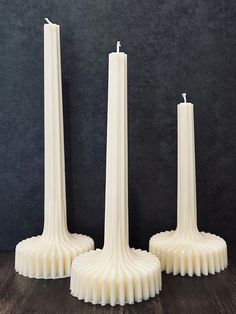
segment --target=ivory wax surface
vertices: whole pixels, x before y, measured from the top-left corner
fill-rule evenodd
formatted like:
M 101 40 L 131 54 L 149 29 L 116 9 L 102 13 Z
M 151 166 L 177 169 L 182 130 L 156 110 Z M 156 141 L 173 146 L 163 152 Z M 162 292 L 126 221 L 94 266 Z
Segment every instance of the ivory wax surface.
M 63 111 L 62 102 L 61 71 L 60 48 L 60 37 L 59 26 L 55 24 L 50 23 L 44 25 L 44 66 L 45 100 L 44 112 L 45 124 L 45 189 L 44 212 L 44 229 L 42 235 L 30 238 L 21 242 L 16 246 L 15 265 L 16 271 L 25 276 L 36 278 L 60 278 L 70 276 L 72 259 L 81 253 L 94 248 L 93 240 L 88 236 L 77 234 L 70 234 L 67 229 L 66 214 L 65 168 L 64 159 Z
M 112 305 L 139 302 L 146 300 L 158 293 L 161 288 L 161 272 L 159 260 L 153 255 L 145 251 L 132 249 L 129 247 L 128 230 L 128 158 L 127 154 L 128 150 L 127 139 L 127 55 L 123 53 L 111 53 L 109 56 L 109 76 L 108 99 L 107 140 L 106 181 L 105 216 L 105 236 L 103 249 L 88 252 L 81 255 L 75 259 L 72 265 L 71 282 L 70 286 L 72 295 L 73 295 L 86 302 L 90 302 L 103 305 L 108 304 Z
M 168 273 L 179 274 L 192 276 L 194 274 L 198 276 L 202 274 L 206 275 L 210 274 L 214 274 L 226 268 L 228 263 L 227 258 L 227 246 L 225 241 L 221 238 L 213 234 L 198 231 L 197 222 L 196 187 L 195 160 L 194 122 L 194 117 L 193 104 L 185 102 L 178 105 L 177 111 L 178 113 L 178 180 L 177 213 L 177 227 L 175 231 L 169 231 L 158 233 L 151 238 L 149 244 L 149 251 L 160 258 L 162 270 L 164 270 Z

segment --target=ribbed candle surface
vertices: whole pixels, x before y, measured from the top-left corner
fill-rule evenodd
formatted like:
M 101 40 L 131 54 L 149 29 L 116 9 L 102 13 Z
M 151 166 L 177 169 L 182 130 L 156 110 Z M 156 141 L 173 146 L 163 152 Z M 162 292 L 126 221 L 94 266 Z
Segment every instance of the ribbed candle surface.
M 161 288 L 161 273 L 159 260 L 155 256 L 145 251 L 137 250 L 129 248 L 128 229 L 128 154 L 127 131 L 127 54 L 118 52 L 109 54 L 108 110 L 107 121 L 107 145 L 106 178 L 105 221 L 105 233 L 104 246 L 102 250 L 91 251 L 83 254 L 74 260 L 72 265 L 71 282 L 71 294 L 86 302 L 90 302 L 103 305 L 108 304 L 112 305 L 139 302 L 146 300 L 158 293 Z
M 190 276 L 195 275 L 200 276 L 201 274 L 208 275 L 208 273 L 213 274 L 222 270 L 227 267 L 227 246 L 225 241 L 221 238 L 213 234 L 198 231 L 197 222 L 196 187 L 195 158 L 194 120 L 194 111 L 192 103 L 187 103 L 185 98 L 185 103 L 180 103 L 177 108 L 178 120 L 178 184 L 177 207 L 177 227 L 175 231 L 168 231 L 159 233 L 151 237 L 149 244 L 149 251 L 160 258 L 162 270 L 164 270 L 168 273 L 179 274 L 183 276 L 187 274 Z
M 67 228 L 66 213 L 65 167 L 64 154 L 63 112 L 62 101 L 61 67 L 60 44 L 60 30 L 59 25 L 50 23 L 44 25 L 44 90 L 45 94 L 44 109 L 44 116 L 45 130 L 44 134 L 45 140 L 45 175 L 44 210 L 44 227 L 42 235 L 30 238 L 22 241 L 16 246 L 15 267 L 16 271 L 25 276 L 36 278 L 60 278 L 70 276 L 71 266 L 73 258 L 84 252 L 94 248 L 93 240 L 89 237 L 84 235 L 70 234 Z

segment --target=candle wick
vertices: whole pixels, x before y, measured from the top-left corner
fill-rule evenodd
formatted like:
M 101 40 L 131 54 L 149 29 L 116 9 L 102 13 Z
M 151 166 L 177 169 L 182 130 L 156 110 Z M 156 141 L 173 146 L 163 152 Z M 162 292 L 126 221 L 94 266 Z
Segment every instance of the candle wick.
M 117 41 L 117 53 L 121 52 L 119 50 L 119 49 L 121 46 L 121 45 L 120 41 Z
M 187 102 L 186 99 L 186 93 L 182 93 L 183 98 L 185 103 Z
M 54 24 L 47 18 L 45 18 L 46 22 L 49 24 Z

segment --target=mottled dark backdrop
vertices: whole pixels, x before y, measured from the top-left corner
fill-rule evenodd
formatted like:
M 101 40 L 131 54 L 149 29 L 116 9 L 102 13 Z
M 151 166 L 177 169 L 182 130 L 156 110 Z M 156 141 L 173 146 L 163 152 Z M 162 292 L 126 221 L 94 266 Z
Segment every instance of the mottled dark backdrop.
M 129 188 L 130 242 L 132 246 L 146 248 L 150 236 L 159 231 L 174 228 L 176 219 L 176 104 L 181 101 L 181 92 L 186 91 L 189 99 L 195 104 L 198 205 L 199 229 L 219 234 L 229 241 L 236 237 L 236 18 L 236 1 L 200 0 L 120 1 L 102 0 L 12 1 L 0 0 L 0 71 L 1 75 L 0 92 L 0 249 L 14 249 L 17 242 L 25 238 L 41 233 L 43 224 L 43 28 L 45 16 L 61 25 L 61 33 L 67 188 L 68 210 L 68 224 L 71 231 L 85 233 L 94 237 L 97 246 L 101 246 L 103 242 L 107 94 L 107 69 L 108 53 L 114 51 L 117 39 L 121 41 L 123 50 L 128 54 L 129 90 Z

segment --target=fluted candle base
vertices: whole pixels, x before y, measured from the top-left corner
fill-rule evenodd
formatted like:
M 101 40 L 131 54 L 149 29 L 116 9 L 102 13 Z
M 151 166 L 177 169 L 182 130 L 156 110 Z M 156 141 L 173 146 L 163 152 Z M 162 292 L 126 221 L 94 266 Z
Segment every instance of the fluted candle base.
M 73 261 L 71 275 L 71 285 L 70 283 L 71 294 L 81 300 L 95 304 L 99 304 L 104 305 L 109 304 L 113 306 L 117 304 L 123 305 L 127 303 L 131 304 L 154 297 L 161 289 L 161 270 L 159 260 L 151 254 L 145 251 L 132 249 L 128 248 L 126 252 L 115 257 L 108 254 L 103 250 L 98 249 L 85 253 L 78 257 Z
M 15 255 L 15 269 L 20 274 L 32 278 L 41 279 L 53 279 L 69 277 L 71 273 L 71 265 L 74 258 L 84 252 L 94 248 L 94 243 L 92 239 L 85 235 L 68 233 L 57 239 L 56 238 L 50 239 L 43 235 L 29 238 L 20 242 L 16 247 Z
M 228 263 L 227 254 L 227 246 L 225 241 L 221 238 L 213 234 L 202 232 L 197 232 L 197 234 L 193 236 L 187 236 L 178 231 L 165 231 L 157 234 L 151 237 L 149 244 L 149 251 L 154 254 L 160 259 L 162 271 L 166 271 L 166 273 L 172 273 L 175 275 L 179 274 L 182 276 L 186 275 L 193 276 L 193 274 L 199 276 L 203 275 L 214 274 L 226 268 Z
M 194 274 L 198 276 L 202 275 L 214 274 L 226 268 L 228 263 L 227 258 L 227 246 L 225 241 L 218 236 L 208 233 L 198 231 L 197 222 L 197 209 L 196 186 L 195 153 L 194 126 L 194 111 L 193 104 L 186 101 L 186 93 L 183 94 L 184 102 L 177 105 L 178 123 L 178 177 L 177 212 L 177 227 L 175 231 L 168 231 L 159 233 L 151 237 L 149 244 L 149 251 L 159 257 L 162 269 L 169 273 L 192 276 Z

